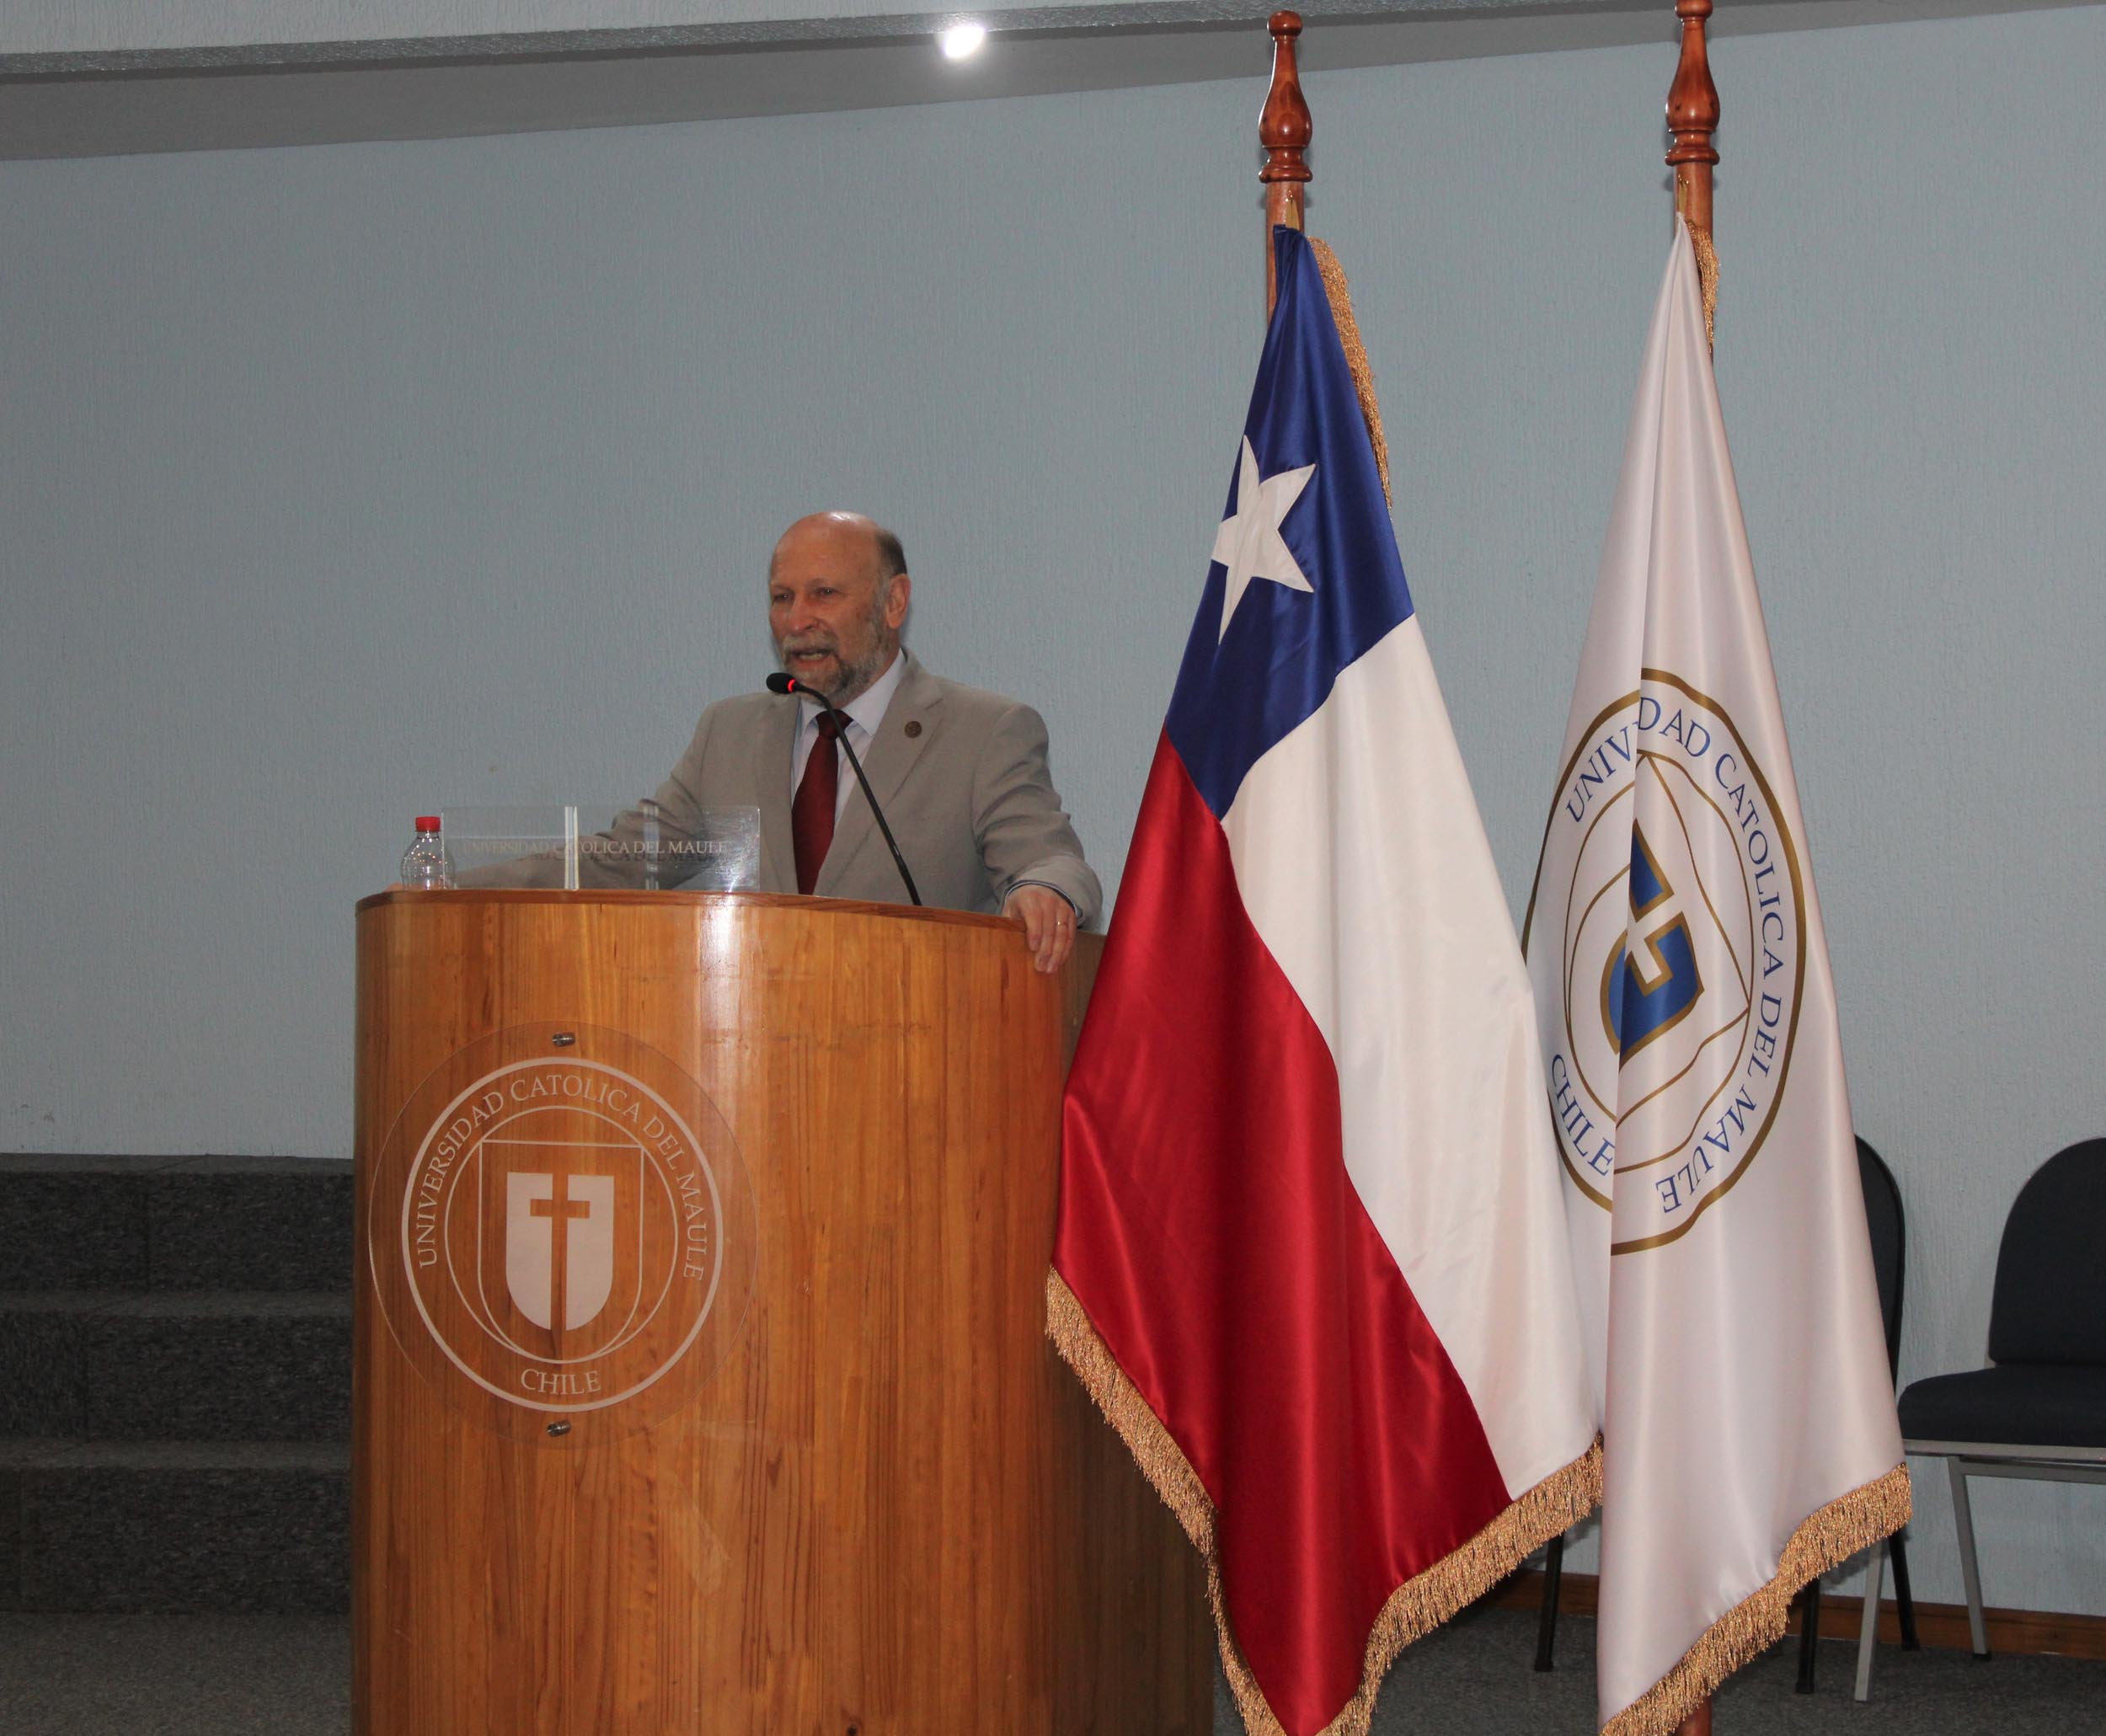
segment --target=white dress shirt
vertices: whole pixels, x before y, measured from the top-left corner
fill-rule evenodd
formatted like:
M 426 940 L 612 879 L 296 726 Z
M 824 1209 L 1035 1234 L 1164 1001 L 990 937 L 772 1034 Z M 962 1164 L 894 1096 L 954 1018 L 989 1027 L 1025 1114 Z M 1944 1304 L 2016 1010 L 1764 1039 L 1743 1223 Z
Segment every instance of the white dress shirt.
M 906 659 L 896 650 L 890 665 L 874 684 L 850 704 L 837 708 L 847 724 L 847 739 L 860 760 L 864 759 L 893 697 L 904 676 Z M 815 702 L 803 702 L 799 726 L 794 737 L 789 787 L 793 804 L 812 749 L 819 739 L 819 722 L 823 712 Z M 836 816 L 838 820 L 857 782 L 837 744 L 837 781 Z

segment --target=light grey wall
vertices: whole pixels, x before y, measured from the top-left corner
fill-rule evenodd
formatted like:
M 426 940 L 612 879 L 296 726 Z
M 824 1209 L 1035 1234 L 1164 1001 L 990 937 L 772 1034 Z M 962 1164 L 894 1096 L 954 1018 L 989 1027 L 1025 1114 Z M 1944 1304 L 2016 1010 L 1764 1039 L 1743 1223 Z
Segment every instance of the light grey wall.
M 1 812 L 10 824 L 0 909 L 0 1148 L 343 1152 L 349 1149 L 352 900 L 388 879 L 414 812 L 440 803 L 628 797 L 670 765 L 702 703 L 762 674 L 761 564 L 779 525 L 818 504 L 861 505 L 902 529 L 918 581 L 912 639 L 939 670 L 1031 697 L 1050 717 L 1059 780 L 1113 879 L 1220 510 L 1259 334 L 1253 85 L 1237 84 L 653 130 L 0 167 Z M 2106 14 L 2096 9 L 1722 42 L 1720 378 L 1832 937 L 1858 1122 L 1897 1168 L 1911 1216 L 1906 1375 L 1980 1360 L 1998 1226 L 2023 1176 L 2102 1113 L 2097 670 L 2106 658 L 2106 352 L 2094 307 L 2106 264 L 2088 159 L 2044 147 L 2028 117 L 2089 112 L 2106 73 Z M 1320 131 L 1312 226 L 1341 248 L 1384 392 L 1405 560 L 1512 900 L 1525 897 L 1668 222 L 1657 120 L 1670 47 L 1341 73 L 1312 82 Z M 2098 1493 L 1999 1486 L 1979 1495 L 1992 1601 L 2106 1613 Z M 1959 1597 L 1943 1494 L 1926 1483 L 1918 1591 Z

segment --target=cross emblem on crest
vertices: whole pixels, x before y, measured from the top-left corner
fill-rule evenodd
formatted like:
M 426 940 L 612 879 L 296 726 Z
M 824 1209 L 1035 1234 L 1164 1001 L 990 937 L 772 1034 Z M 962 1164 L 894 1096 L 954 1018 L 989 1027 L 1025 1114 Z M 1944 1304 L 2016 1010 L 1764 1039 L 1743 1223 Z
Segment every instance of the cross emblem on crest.
M 555 1332 L 575 1330 L 593 1321 L 607 1302 L 613 1276 L 615 1186 L 613 1178 L 559 1168 L 552 1171 L 515 1169 L 506 1176 L 505 1288 L 522 1315 L 538 1327 Z

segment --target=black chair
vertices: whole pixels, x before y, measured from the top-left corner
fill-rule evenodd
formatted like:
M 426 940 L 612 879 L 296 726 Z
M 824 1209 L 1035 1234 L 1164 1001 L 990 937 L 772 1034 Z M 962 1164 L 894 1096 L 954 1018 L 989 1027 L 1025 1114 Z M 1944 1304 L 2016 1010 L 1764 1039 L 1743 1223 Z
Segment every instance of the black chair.
M 2106 1138 L 2071 1145 L 2046 1162 L 2022 1188 L 2005 1223 L 1995 1275 L 1988 1343 L 1991 1367 L 1915 1381 L 1900 1397 L 1900 1418 L 1906 1453 L 1947 1459 L 1975 1656 L 1989 1657 L 1967 1480 L 1973 1476 L 2106 1483 Z M 1868 1691 L 1871 1648 L 1861 1635 L 1859 1699 Z
M 1891 1376 L 1897 1369 L 1904 1290 L 1906 1229 L 1901 1198 L 1892 1174 L 1874 1148 L 1860 1136 L 1856 1147 Z M 1554 1643 L 1564 1541 L 1562 1533 L 1546 1546 L 1544 1584 L 1535 1669 L 1541 1672 L 1554 1669 Z M 1820 1580 L 1810 1581 L 1800 1597 L 1800 1646 L 1797 1691 L 1804 1694 L 1814 1691 L 1819 1626 Z M 1905 1551 L 1900 1535 L 1890 1540 L 1904 1647 L 1914 1650 L 1918 1645 Z M 1876 1613 L 1879 1589 L 1875 1584 L 1868 1602 Z M 1884 1557 L 1874 1556 L 1873 1572 L 1879 1573 Z

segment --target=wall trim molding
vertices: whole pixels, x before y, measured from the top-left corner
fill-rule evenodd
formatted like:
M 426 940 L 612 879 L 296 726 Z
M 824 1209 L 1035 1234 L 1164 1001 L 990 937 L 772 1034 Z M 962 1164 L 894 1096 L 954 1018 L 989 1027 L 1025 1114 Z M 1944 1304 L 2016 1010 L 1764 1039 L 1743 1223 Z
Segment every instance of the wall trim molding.
M 1991 1653 L 2061 1655 L 2095 1660 L 2106 1659 L 2106 1616 L 1990 1606 L 1983 1611 Z M 1918 1637 L 1926 1648 L 1960 1650 L 1971 1648 L 1965 1605 L 1918 1601 L 1914 1604 Z M 1857 1640 L 1863 1600 L 1824 1591 L 1819 1629 L 1822 1638 Z M 1559 1614 L 1592 1618 L 1598 1609 L 1598 1575 L 1566 1572 L 1562 1575 Z M 1537 1610 L 1542 1604 L 1543 1573 L 1526 1570 L 1507 1582 L 1489 1598 L 1493 1606 Z M 1882 1600 L 1878 1633 L 1881 1644 L 1900 1644 L 1897 1605 L 1890 1597 Z M 1795 1606 L 1790 1632 L 1796 1637 L 1800 1622 Z

